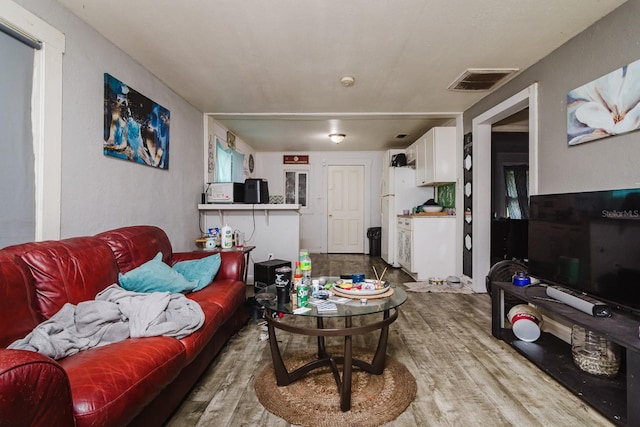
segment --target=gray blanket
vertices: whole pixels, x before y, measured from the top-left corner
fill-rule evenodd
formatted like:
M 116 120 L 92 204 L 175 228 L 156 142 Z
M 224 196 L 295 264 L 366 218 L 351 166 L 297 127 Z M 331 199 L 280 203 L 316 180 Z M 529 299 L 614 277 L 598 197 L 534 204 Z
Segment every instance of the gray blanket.
M 157 336 L 161 335 L 174 337 L 179 339 L 189 335 L 201 327 L 204 322 L 204 313 L 198 304 L 181 294 L 173 294 L 166 292 L 144 293 L 130 292 L 114 284 L 97 294 L 95 300 L 82 302 L 77 305 L 67 303 L 54 316 L 39 325 L 24 338 L 14 342 L 7 348 L 30 350 L 44 354 L 54 359 L 59 359 L 93 347 L 102 346 L 129 338 Z

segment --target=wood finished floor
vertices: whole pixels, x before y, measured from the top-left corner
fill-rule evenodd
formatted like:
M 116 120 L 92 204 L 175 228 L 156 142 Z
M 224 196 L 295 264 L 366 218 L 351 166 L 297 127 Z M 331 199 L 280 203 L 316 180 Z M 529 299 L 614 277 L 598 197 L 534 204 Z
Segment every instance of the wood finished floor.
M 398 320 L 391 326 L 388 353 L 405 365 L 417 380 L 418 390 L 416 399 L 404 413 L 386 426 L 606 426 L 613 425 L 598 413 L 506 345 L 491 336 L 490 299 L 486 294 L 455 294 L 409 293 L 408 301 L 402 306 Z M 231 339 L 168 423 L 169 427 L 204 426 L 291 426 L 288 422 L 266 411 L 258 401 L 254 389 L 255 378 L 265 366 L 270 366 L 271 360 L 267 341 L 259 341 L 260 326 L 251 322 Z M 386 265 L 381 259 L 360 255 L 342 255 L 312 255 L 314 275 L 337 275 L 347 273 L 364 272 L 373 278 L 372 265 L 381 273 Z M 315 346 L 314 338 L 296 336 L 279 331 L 280 345 L 284 352 Z M 390 268 L 385 275 L 386 279 L 399 284 L 413 280 L 399 269 Z M 354 337 L 354 345 L 374 345 L 377 335 Z

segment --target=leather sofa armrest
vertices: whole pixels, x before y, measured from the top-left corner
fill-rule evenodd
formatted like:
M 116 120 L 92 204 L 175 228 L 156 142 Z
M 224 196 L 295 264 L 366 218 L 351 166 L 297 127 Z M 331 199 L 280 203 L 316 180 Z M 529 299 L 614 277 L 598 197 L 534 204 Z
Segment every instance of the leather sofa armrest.
M 224 251 L 219 252 L 221 257 L 221 266 L 214 280 L 225 279 L 229 279 L 243 281 L 244 279 L 245 257 L 244 253 L 240 251 Z M 191 252 L 184 252 L 174 253 L 170 264 L 173 265 L 178 262 L 187 260 L 198 259 L 213 255 L 211 252 L 203 251 L 195 251 Z
M 204 251 L 191 251 L 189 252 L 176 252 L 172 254 L 171 264 L 173 265 L 181 261 L 185 261 L 204 258 L 212 255 L 215 253 Z
M 71 395 L 67 374 L 61 366 L 50 358 L 33 351 L 0 349 L 0 427 L 11 426 L 32 426 L 75 425 Z

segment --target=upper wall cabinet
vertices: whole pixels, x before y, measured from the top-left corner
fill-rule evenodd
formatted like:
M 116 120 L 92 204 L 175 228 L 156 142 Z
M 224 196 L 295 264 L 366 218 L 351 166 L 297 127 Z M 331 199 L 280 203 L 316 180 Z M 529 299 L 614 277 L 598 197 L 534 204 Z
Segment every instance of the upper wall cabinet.
M 405 151 L 407 165 L 415 165 L 416 161 L 416 151 L 417 149 L 416 144 L 412 144 L 412 145 L 408 147 Z
M 415 151 L 416 160 L 415 164 L 416 170 L 416 186 L 425 186 L 456 182 L 457 178 L 456 139 L 456 127 L 434 127 L 409 147 L 408 152 L 412 149 Z

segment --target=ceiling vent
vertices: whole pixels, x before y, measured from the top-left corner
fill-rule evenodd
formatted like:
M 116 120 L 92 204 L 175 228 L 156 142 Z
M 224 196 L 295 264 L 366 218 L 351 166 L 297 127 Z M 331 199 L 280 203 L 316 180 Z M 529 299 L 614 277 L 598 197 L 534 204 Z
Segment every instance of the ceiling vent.
M 515 68 L 511 68 L 509 69 L 468 69 L 451 84 L 448 88 L 449 90 L 458 91 L 487 91 L 495 88 L 500 84 L 504 83 L 519 70 Z

